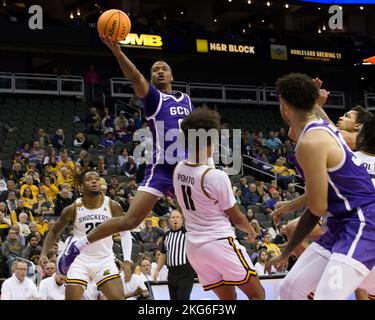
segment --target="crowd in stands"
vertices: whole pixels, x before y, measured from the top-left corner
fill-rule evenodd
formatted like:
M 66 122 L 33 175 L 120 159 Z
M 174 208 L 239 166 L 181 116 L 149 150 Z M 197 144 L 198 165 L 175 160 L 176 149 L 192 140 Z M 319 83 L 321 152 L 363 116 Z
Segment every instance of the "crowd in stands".
M 45 237 L 59 218 L 63 209 L 74 202 L 81 194 L 78 178 L 83 171 L 96 170 L 101 177 L 101 192 L 119 203 L 126 213 L 143 177 L 146 163 L 140 162 L 132 156 L 136 145 L 133 141 L 133 134 L 138 128 L 147 128 L 147 124 L 136 111 L 131 118 L 121 111 L 116 117 L 107 107 L 100 111 L 93 105 L 84 120 L 86 130 L 75 135 L 72 145 L 66 145 L 64 131 L 60 128 L 54 133 L 49 134 L 42 128 L 36 130 L 35 135 L 27 144 L 17 147 L 11 163 L 4 167 L 0 161 L 0 278 L 9 278 L 14 270 L 18 257 L 31 261 L 36 265 L 41 280 L 54 276 L 55 268 L 54 263 L 64 241 L 71 233 L 71 226 L 63 233 L 53 249 L 48 255 L 50 262 L 40 268 L 38 261 Z M 249 243 L 245 240 L 246 234 L 239 230 L 235 230 L 239 241 L 247 248 L 260 275 L 264 274 L 263 266 L 269 257 L 280 254 L 288 239 L 285 230 L 285 222 L 280 226 L 274 225 L 271 215 L 277 201 L 283 200 L 287 201 L 296 198 L 299 194 L 296 190 L 296 173 L 293 168 L 293 147 L 284 129 L 273 131 L 266 137 L 260 132 L 252 132 L 245 129 L 242 136 L 242 153 L 252 157 L 252 166 L 278 178 L 267 181 L 261 181 L 250 175 L 240 175 L 232 177 L 233 192 L 239 206 L 257 233 L 257 242 Z M 134 276 L 138 275 L 142 281 L 152 281 L 160 253 L 160 243 L 164 234 L 169 229 L 168 220 L 169 214 L 178 207 L 172 193 L 161 198 L 140 226 L 131 231 L 133 239 L 132 259 L 134 263 Z M 121 242 L 119 237 L 115 235 L 114 251 L 118 259 L 122 260 Z M 168 271 L 165 266 L 159 273 L 158 280 L 166 282 Z M 122 275 L 129 281 L 139 281 L 131 275 Z M 128 282 L 129 290 L 135 286 Z

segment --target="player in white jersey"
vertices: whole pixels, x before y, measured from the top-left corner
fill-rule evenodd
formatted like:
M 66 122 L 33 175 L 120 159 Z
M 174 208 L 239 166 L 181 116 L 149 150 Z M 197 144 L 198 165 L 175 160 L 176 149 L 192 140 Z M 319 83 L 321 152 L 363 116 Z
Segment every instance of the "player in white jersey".
M 95 172 L 87 172 L 82 177 L 83 197 L 78 199 L 72 204 L 63 210 L 60 218 L 49 233 L 46 239 L 41 256 L 41 263 L 47 259 L 46 255 L 56 241 L 59 234 L 63 231 L 65 227 L 71 223 L 73 226 L 73 237 L 69 237 L 66 241 L 66 247 L 59 255 L 57 264 L 59 264 L 60 258 L 68 249 L 74 239 L 81 238 L 102 223 L 114 216 L 123 216 L 123 211 L 120 205 L 106 196 L 102 196 L 100 192 L 100 176 Z M 89 282 L 94 281 L 101 292 L 110 300 L 120 300 L 124 299 L 124 291 L 117 267 L 116 267 L 114 254 L 112 249 L 113 245 L 112 237 L 107 237 L 88 246 L 71 265 L 69 269 L 64 269 L 64 266 L 58 266 L 59 271 L 64 275 L 67 273 L 66 287 L 65 296 L 66 300 L 81 300 L 83 294 Z M 124 260 L 130 261 L 131 249 L 131 237 L 130 232 L 126 232 L 120 235 L 124 253 Z
M 180 162 L 174 170 L 173 181 L 176 197 L 184 215 L 187 232 L 186 237 L 186 250 L 189 261 L 197 273 L 204 290 L 212 289 L 220 299 L 231 300 L 236 299 L 235 285 L 239 287 L 250 299 L 264 299 L 264 291 L 257 276 L 255 269 L 244 247 L 237 242 L 231 222 L 248 234 L 248 239 L 255 242 L 255 232 L 236 204 L 230 181 L 226 173 L 209 166 L 207 160 L 213 153 L 213 146 L 208 138 L 208 142 L 196 150 L 189 150 L 188 160 Z M 185 141 L 190 146 L 188 135 L 190 129 L 218 130 L 220 126 L 220 116 L 214 111 L 207 109 L 198 109 L 182 121 L 181 127 L 185 136 Z

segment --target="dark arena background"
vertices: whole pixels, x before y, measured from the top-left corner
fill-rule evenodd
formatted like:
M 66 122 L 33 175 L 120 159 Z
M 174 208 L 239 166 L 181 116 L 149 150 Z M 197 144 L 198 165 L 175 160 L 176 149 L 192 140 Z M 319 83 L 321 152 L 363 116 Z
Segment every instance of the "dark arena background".
M 56 258 L 73 228 L 69 225 L 59 237 L 54 250 L 48 253 L 49 262 L 41 264 L 39 260 L 44 241 L 65 208 L 82 195 L 78 177 L 81 173 L 92 170 L 100 174 L 100 192 L 118 203 L 127 211 L 145 175 L 146 162 L 135 157 L 134 150 L 139 143 L 133 140 L 134 131 L 147 126 L 143 101 L 135 96 L 130 81 L 125 78 L 114 56 L 98 37 L 97 22 L 100 15 L 108 9 L 121 9 L 131 19 L 131 32 L 120 48 L 149 81 L 151 67 L 156 60 L 166 61 L 173 70 L 173 89 L 188 94 L 195 108 L 205 106 L 221 114 L 222 128 L 229 129 L 233 138 L 234 129 L 241 129 L 241 140 L 226 145 L 218 144 L 218 150 L 222 156 L 215 167 L 228 173 L 239 208 L 256 231 L 256 241 L 249 243 L 244 232 L 235 229 L 238 242 L 245 247 L 261 280 L 267 300 L 277 300 L 280 282 L 298 259 L 293 255 L 284 271 L 275 270 L 271 279 L 264 271 L 264 264 L 269 258 L 282 252 L 288 242 L 285 224 L 303 215 L 300 209 L 284 216 L 277 227 L 271 217 L 277 201 L 290 201 L 304 193 L 304 183 L 295 166 L 295 143 L 288 138 L 288 127 L 281 118 L 275 83 L 278 78 L 289 73 L 298 72 L 323 81 L 322 88 L 330 92 L 323 108 L 334 123 L 354 106 L 360 105 L 371 112 L 375 109 L 375 69 L 373 65 L 375 53 L 375 5 L 367 1 L 188 0 L 96 0 L 13 1 L 0 0 L 0 246 L 0 286 L 13 275 L 15 261 L 26 261 L 27 275 L 39 290 L 42 280 L 56 275 Z M 162 246 L 169 228 L 170 214 L 179 208 L 175 196 L 171 193 L 160 198 L 141 225 L 131 231 L 134 275 L 146 285 L 146 291 L 126 282 L 122 270 L 123 254 L 119 235 L 114 235 L 113 249 L 127 296 L 140 300 L 170 300 L 167 266 L 161 269 L 155 283 L 154 274 L 163 253 Z M 196 276 L 190 300 L 217 300 L 213 291 L 204 291 Z M 83 294 L 84 300 L 105 300 L 104 296 L 92 281 Z M 226 161 L 232 157 L 240 157 L 240 169 L 231 173 L 231 163 Z M 51 300 L 54 296 L 40 295 L 31 299 Z M 238 289 L 237 299 L 248 299 Z M 23 299 L 20 295 L 14 294 L 13 300 Z M 240 145 L 240 154 L 233 152 Z M 349 299 L 357 299 L 354 292 Z

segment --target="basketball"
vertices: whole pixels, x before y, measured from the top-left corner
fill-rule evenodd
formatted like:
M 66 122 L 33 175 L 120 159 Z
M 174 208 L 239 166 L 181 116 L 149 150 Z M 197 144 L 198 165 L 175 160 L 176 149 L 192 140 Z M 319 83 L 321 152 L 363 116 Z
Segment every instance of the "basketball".
M 131 23 L 129 18 L 127 14 L 120 10 L 114 9 L 105 11 L 98 19 L 97 27 L 99 34 L 112 39 L 113 40 L 123 41 L 129 33 L 131 28 Z

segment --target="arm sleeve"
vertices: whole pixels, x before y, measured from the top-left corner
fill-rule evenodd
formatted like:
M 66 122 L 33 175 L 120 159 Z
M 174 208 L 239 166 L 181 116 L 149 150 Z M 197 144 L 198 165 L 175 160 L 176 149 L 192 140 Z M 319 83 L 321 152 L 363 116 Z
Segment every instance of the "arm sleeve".
M 161 96 L 160 91 L 155 88 L 152 84 L 149 84 L 149 89 L 148 93 L 145 97 L 141 99 L 144 105 L 144 108 L 146 117 L 150 117 L 156 113 L 160 100 Z
M 231 208 L 236 204 L 236 200 L 233 194 L 233 190 L 228 176 L 225 172 L 218 170 L 214 169 L 209 171 L 206 175 L 204 179 L 204 188 L 210 197 L 216 200 L 219 204 L 223 211 Z
M 120 232 L 121 242 L 122 249 L 123 255 L 123 260 L 126 261 L 131 261 L 132 249 L 132 237 L 130 231 L 122 231 L 124 232 Z

